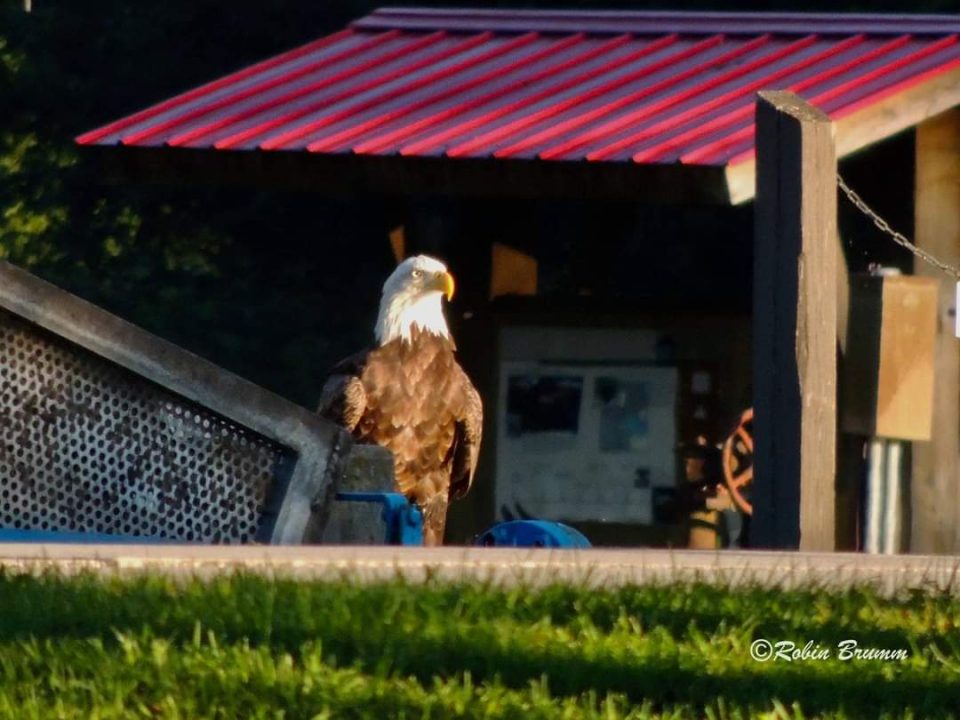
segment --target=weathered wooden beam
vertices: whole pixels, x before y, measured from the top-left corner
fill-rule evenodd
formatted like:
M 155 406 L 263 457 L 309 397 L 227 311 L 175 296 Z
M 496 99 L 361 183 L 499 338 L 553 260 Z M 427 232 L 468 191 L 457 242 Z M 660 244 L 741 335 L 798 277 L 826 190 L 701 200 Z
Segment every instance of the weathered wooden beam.
M 845 157 L 863 148 L 890 137 L 960 104 L 960 68 L 954 68 L 862 108 L 836 121 L 836 146 L 838 157 Z M 753 159 L 749 159 L 726 167 L 726 180 L 730 203 L 736 205 L 753 199 L 755 183 L 755 163 Z
M 960 68 L 954 68 L 866 106 L 837 120 L 836 125 L 836 144 L 838 156 L 843 157 L 900 132 L 916 126 L 960 104 Z
M 549 198 L 575 200 L 604 199 L 687 205 L 700 203 L 726 205 L 729 201 L 723 167 L 702 165 L 575 162 L 481 158 L 410 157 L 296 152 L 240 152 L 168 147 L 86 146 L 80 150 L 100 166 L 105 182 L 127 183 L 131 178 L 176 187 L 208 185 L 319 193 L 332 197 L 354 198 L 362 194 L 393 197 L 427 196 L 461 198 L 465 197 L 538 199 Z
M 753 543 L 756 547 L 831 550 L 835 548 L 836 508 L 835 504 L 837 331 L 836 156 L 833 125 L 826 115 L 788 91 L 761 92 L 757 102 L 757 188 L 755 212 L 753 377 L 756 432 Z
M 927 263 L 917 260 L 914 273 L 933 277 L 940 281 L 937 335 L 934 352 L 934 404 L 931 442 L 914 444 L 911 481 L 911 522 L 910 551 L 923 553 L 960 553 L 960 507 L 957 500 L 960 478 L 960 435 L 957 430 L 960 419 L 960 342 L 954 336 L 954 282 Z M 955 109 L 930 119 L 918 126 L 916 134 L 915 224 L 915 243 L 953 266 L 960 263 L 960 109 Z

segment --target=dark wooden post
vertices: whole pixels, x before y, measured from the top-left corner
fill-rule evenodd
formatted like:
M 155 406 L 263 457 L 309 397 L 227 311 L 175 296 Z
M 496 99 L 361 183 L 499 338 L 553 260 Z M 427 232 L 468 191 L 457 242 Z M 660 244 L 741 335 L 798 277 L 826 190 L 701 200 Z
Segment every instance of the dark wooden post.
M 960 553 L 960 506 L 957 499 L 960 476 L 960 435 L 957 430 L 960 419 L 960 342 L 954 335 L 955 284 L 936 268 L 918 260 L 915 264 L 915 273 L 937 278 L 940 282 L 938 325 L 934 354 L 934 404 L 931 442 L 914 444 L 910 496 L 911 510 L 910 550 L 915 553 Z M 930 119 L 919 125 L 916 132 L 915 236 L 918 245 L 944 261 L 955 265 L 960 263 L 960 110 L 955 109 Z
M 753 373 L 755 416 L 755 473 L 752 541 L 756 547 L 825 550 L 835 549 L 836 510 L 835 505 L 837 335 L 837 165 L 832 121 L 822 112 L 788 91 L 760 92 L 756 112 L 757 153 L 754 248 Z

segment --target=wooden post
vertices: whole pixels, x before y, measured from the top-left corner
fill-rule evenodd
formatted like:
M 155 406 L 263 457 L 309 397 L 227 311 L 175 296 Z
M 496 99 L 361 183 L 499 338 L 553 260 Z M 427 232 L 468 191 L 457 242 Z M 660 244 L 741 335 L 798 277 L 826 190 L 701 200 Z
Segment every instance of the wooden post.
M 960 435 L 957 430 L 960 419 L 960 341 L 954 335 L 955 284 L 950 278 L 926 263 L 918 260 L 915 264 L 915 274 L 933 277 L 940 281 L 938 324 L 934 352 L 934 405 L 931 443 L 914 443 L 910 494 L 911 510 L 910 551 L 920 553 L 960 553 L 960 506 L 957 499 L 960 479 Z M 915 238 L 917 245 L 950 264 L 960 264 L 960 110 L 954 109 L 924 122 L 918 126 L 916 133 Z
M 835 549 L 836 508 L 835 504 L 837 335 L 837 166 L 832 123 L 826 115 L 790 92 L 772 91 L 759 93 L 756 116 L 757 156 L 754 253 L 753 365 L 755 418 L 755 470 L 752 542 L 756 547 L 831 550 Z

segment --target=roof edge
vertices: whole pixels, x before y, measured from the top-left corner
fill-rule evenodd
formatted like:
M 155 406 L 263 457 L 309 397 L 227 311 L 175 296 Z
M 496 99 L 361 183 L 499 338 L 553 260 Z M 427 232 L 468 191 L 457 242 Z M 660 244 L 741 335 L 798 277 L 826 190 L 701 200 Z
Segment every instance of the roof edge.
M 765 32 L 789 34 L 844 34 L 867 33 L 879 35 L 942 35 L 960 32 L 960 16 L 944 14 L 912 14 L 832 13 L 648 11 L 504 10 L 453 8 L 382 7 L 350 24 L 353 29 L 377 31 L 389 30 L 432 31 L 440 30 L 468 32 L 476 31 L 611 34 L 653 34 L 676 33 L 703 34 L 753 34 Z

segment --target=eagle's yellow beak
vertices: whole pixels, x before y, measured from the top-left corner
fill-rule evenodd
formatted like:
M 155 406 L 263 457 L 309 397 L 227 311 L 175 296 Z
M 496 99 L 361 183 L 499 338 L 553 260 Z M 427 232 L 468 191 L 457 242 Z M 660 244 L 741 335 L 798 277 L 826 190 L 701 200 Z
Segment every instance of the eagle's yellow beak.
M 446 297 L 448 301 L 453 299 L 455 288 L 455 284 L 453 276 L 448 272 L 440 272 L 435 275 L 437 289 L 442 291 Z

